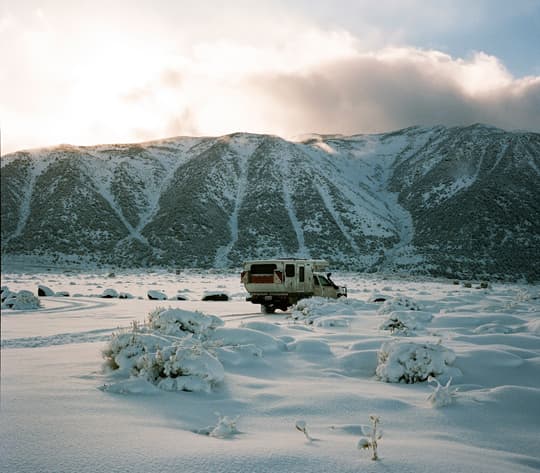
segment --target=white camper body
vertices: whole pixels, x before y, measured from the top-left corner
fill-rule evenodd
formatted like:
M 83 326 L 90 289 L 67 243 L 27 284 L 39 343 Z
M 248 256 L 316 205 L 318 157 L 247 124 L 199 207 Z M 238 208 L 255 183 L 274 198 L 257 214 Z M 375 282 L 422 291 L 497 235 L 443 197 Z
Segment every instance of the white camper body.
M 276 309 L 285 310 L 302 298 L 317 296 L 335 298 L 347 295 L 346 288 L 336 286 L 330 278 L 330 273 L 324 274 L 329 265 L 328 261 L 313 259 L 272 259 L 266 260 L 247 261 L 243 265 L 243 270 L 241 276 L 241 281 L 250 295 L 247 300 L 261 305 L 264 311 L 272 313 Z

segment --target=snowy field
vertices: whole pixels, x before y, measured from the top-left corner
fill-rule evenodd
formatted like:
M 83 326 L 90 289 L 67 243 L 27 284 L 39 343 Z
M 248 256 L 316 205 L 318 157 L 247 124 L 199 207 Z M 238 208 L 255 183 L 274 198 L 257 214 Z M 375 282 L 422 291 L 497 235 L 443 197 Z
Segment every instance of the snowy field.
M 2 274 L 2 282 L 13 294 L 25 289 L 36 294 L 41 284 L 55 292 L 67 291 L 70 297 L 39 297 L 40 307 L 34 310 L 1 309 L 1 346 L 0 470 L 4 472 L 375 472 L 536 472 L 540 470 L 540 292 L 539 286 L 493 284 L 489 288 L 469 287 L 449 281 L 392 279 L 335 274 L 335 282 L 349 286 L 348 300 L 310 299 L 284 314 L 262 315 L 258 307 L 246 302 L 239 275 L 216 272 L 150 273 L 38 273 Z M 380 416 L 379 461 L 371 461 L 371 451 L 357 449 L 370 441 L 370 417 Z M 148 300 L 147 291 L 161 291 L 171 299 L 179 294 L 187 300 Z M 227 293 L 230 301 L 201 301 L 207 292 Z M 107 291 L 133 298 L 100 298 Z

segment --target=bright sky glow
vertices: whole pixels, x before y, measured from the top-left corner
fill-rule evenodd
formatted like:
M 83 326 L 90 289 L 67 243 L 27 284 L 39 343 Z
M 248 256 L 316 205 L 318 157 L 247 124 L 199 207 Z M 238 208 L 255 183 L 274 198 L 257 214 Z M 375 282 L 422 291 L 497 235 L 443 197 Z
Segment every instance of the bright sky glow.
M 478 121 L 509 129 L 519 128 L 540 131 L 540 1 L 444 1 L 394 0 L 321 2 L 267 0 L 255 2 L 126 1 L 104 2 L 25 0 L 0 4 L 0 125 L 2 129 L 2 153 L 60 143 L 83 144 L 141 141 L 179 135 L 217 135 L 238 131 L 273 133 L 288 137 L 304 133 L 352 133 L 385 131 L 416 124 L 466 124 Z

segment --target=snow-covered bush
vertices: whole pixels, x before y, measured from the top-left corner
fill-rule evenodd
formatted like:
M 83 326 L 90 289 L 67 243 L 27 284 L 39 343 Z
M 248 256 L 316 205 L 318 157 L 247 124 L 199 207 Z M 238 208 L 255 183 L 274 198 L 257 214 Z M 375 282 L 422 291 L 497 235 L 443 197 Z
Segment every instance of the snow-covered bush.
M 171 391 L 209 391 L 224 379 L 224 369 L 221 363 L 209 350 L 212 344 L 216 345 L 217 341 L 209 341 L 209 334 L 224 323 L 219 318 L 197 312 L 190 312 L 177 309 L 158 308 L 149 314 L 149 319 L 146 325 L 133 323 L 131 329 L 114 333 L 103 351 L 106 367 L 122 374 L 144 378 L 161 389 Z
M 385 330 L 389 330 L 393 335 L 412 336 L 416 330 L 421 330 L 425 328 L 425 325 L 431 321 L 433 317 L 431 313 L 420 311 L 405 311 L 401 310 L 391 312 L 386 320 L 381 324 L 380 329 Z
M 334 299 L 319 297 L 313 297 L 299 300 L 298 303 L 292 307 L 292 312 L 290 317 L 295 320 L 302 321 L 307 324 L 313 324 L 319 326 L 348 326 L 346 319 L 339 319 L 334 317 L 337 315 L 355 315 L 357 311 L 366 308 L 365 303 L 359 300 L 346 298 Z M 333 322 L 326 323 L 323 319 L 329 318 L 332 317 Z
M 383 343 L 378 353 L 378 365 L 376 371 L 376 375 L 381 381 L 397 383 L 399 382 L 408 383 L 413 383 L 427 380 L 429 376 L 437 376 L 446 373 L 455 360 L 455 353 L 451 350 L 439 344 L 405 342 L 396 340 Z
M 221 363 L 205 349 L 200 341 L 193 339 L 186 339 L 152 353 L 147 353 L 138 359 L 137 367 L 140 376 L 144 376 L 159 388 L 168 391 L 201 391 L 210 392 L 213 386 L 224 380 L 224 369 Z
M 402 296 L 394 297 L 385 301 L 378 311 L 381 314 L 389 314 L 395 311 L 403 311 L 407 310 L 416 311 L 422 310 L 418 302 L 411 298 L 406 297 Z
M 443 407 L 452 404 L 456 398 L 458 389 L 450 386 L 452 379 L 450 377 L 445 386 L 441 385 L 437 379 L 429 375 L 428 380 L 429 383 L 437 383 L 433 388 L 433 392 L 428 396 L 428 400 L 434 408 Z
M 4 300 L 1 305 L 1 309 L 26 310 L 34 310 L 40 308 L 41 306 L 39 299 L 30 291 L 26 290 L 22 290 L 17 293 L 9 292 Z
M 213 330 L 225 324 L 220 318 L 212 315 L 206 315 L 199 312 L 195 312 L 178 309 L 173 309 L 157 308 L 148 315 L 148 323 L 150 328 L 164 334 L 178 336 L 184 336 L 188 334 L 201 335 L 205 335 L 209 330 Z
M 6 286 L 2 286 L 0 289 L 0 296 L 2 304 L 8 297 L 9 297 L 16 294 L 9 290 L 10 289 Z
M 133 328 L 130 330 L 123 330 L 112 334 L 111 338 L 104 349 L 102 350 L 102 354 L 105 360 L 105 367 L 114 370 L 118 370 L 128 375 L 134 374 L 138 374 L 139 370 L 137 367 L 139 358 L 148 352 L 156 352 L 164 343 L 168 341 L 147 331 L 139 333 L 139 329 Z

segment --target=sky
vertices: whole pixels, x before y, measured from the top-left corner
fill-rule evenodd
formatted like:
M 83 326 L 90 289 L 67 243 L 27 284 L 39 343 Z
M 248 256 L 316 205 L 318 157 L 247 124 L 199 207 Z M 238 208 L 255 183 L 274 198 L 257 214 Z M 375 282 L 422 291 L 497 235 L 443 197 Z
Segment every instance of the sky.
M 351 134 L 384 132 L 415 125 L 465 125 L 481 122 L 509 130 L 520 129 L 540 132 L 540 0 L 355 0 L 255 0 L 251 1 L 97 0 L 0 0 L 0 123 L 3 154 L 18 150 L 67 143 L 77 145 L 144 141 L 182 135 L 215 136 L 239 131 L 274 134 L 289 138 L 308 133 L 330 133 Z

